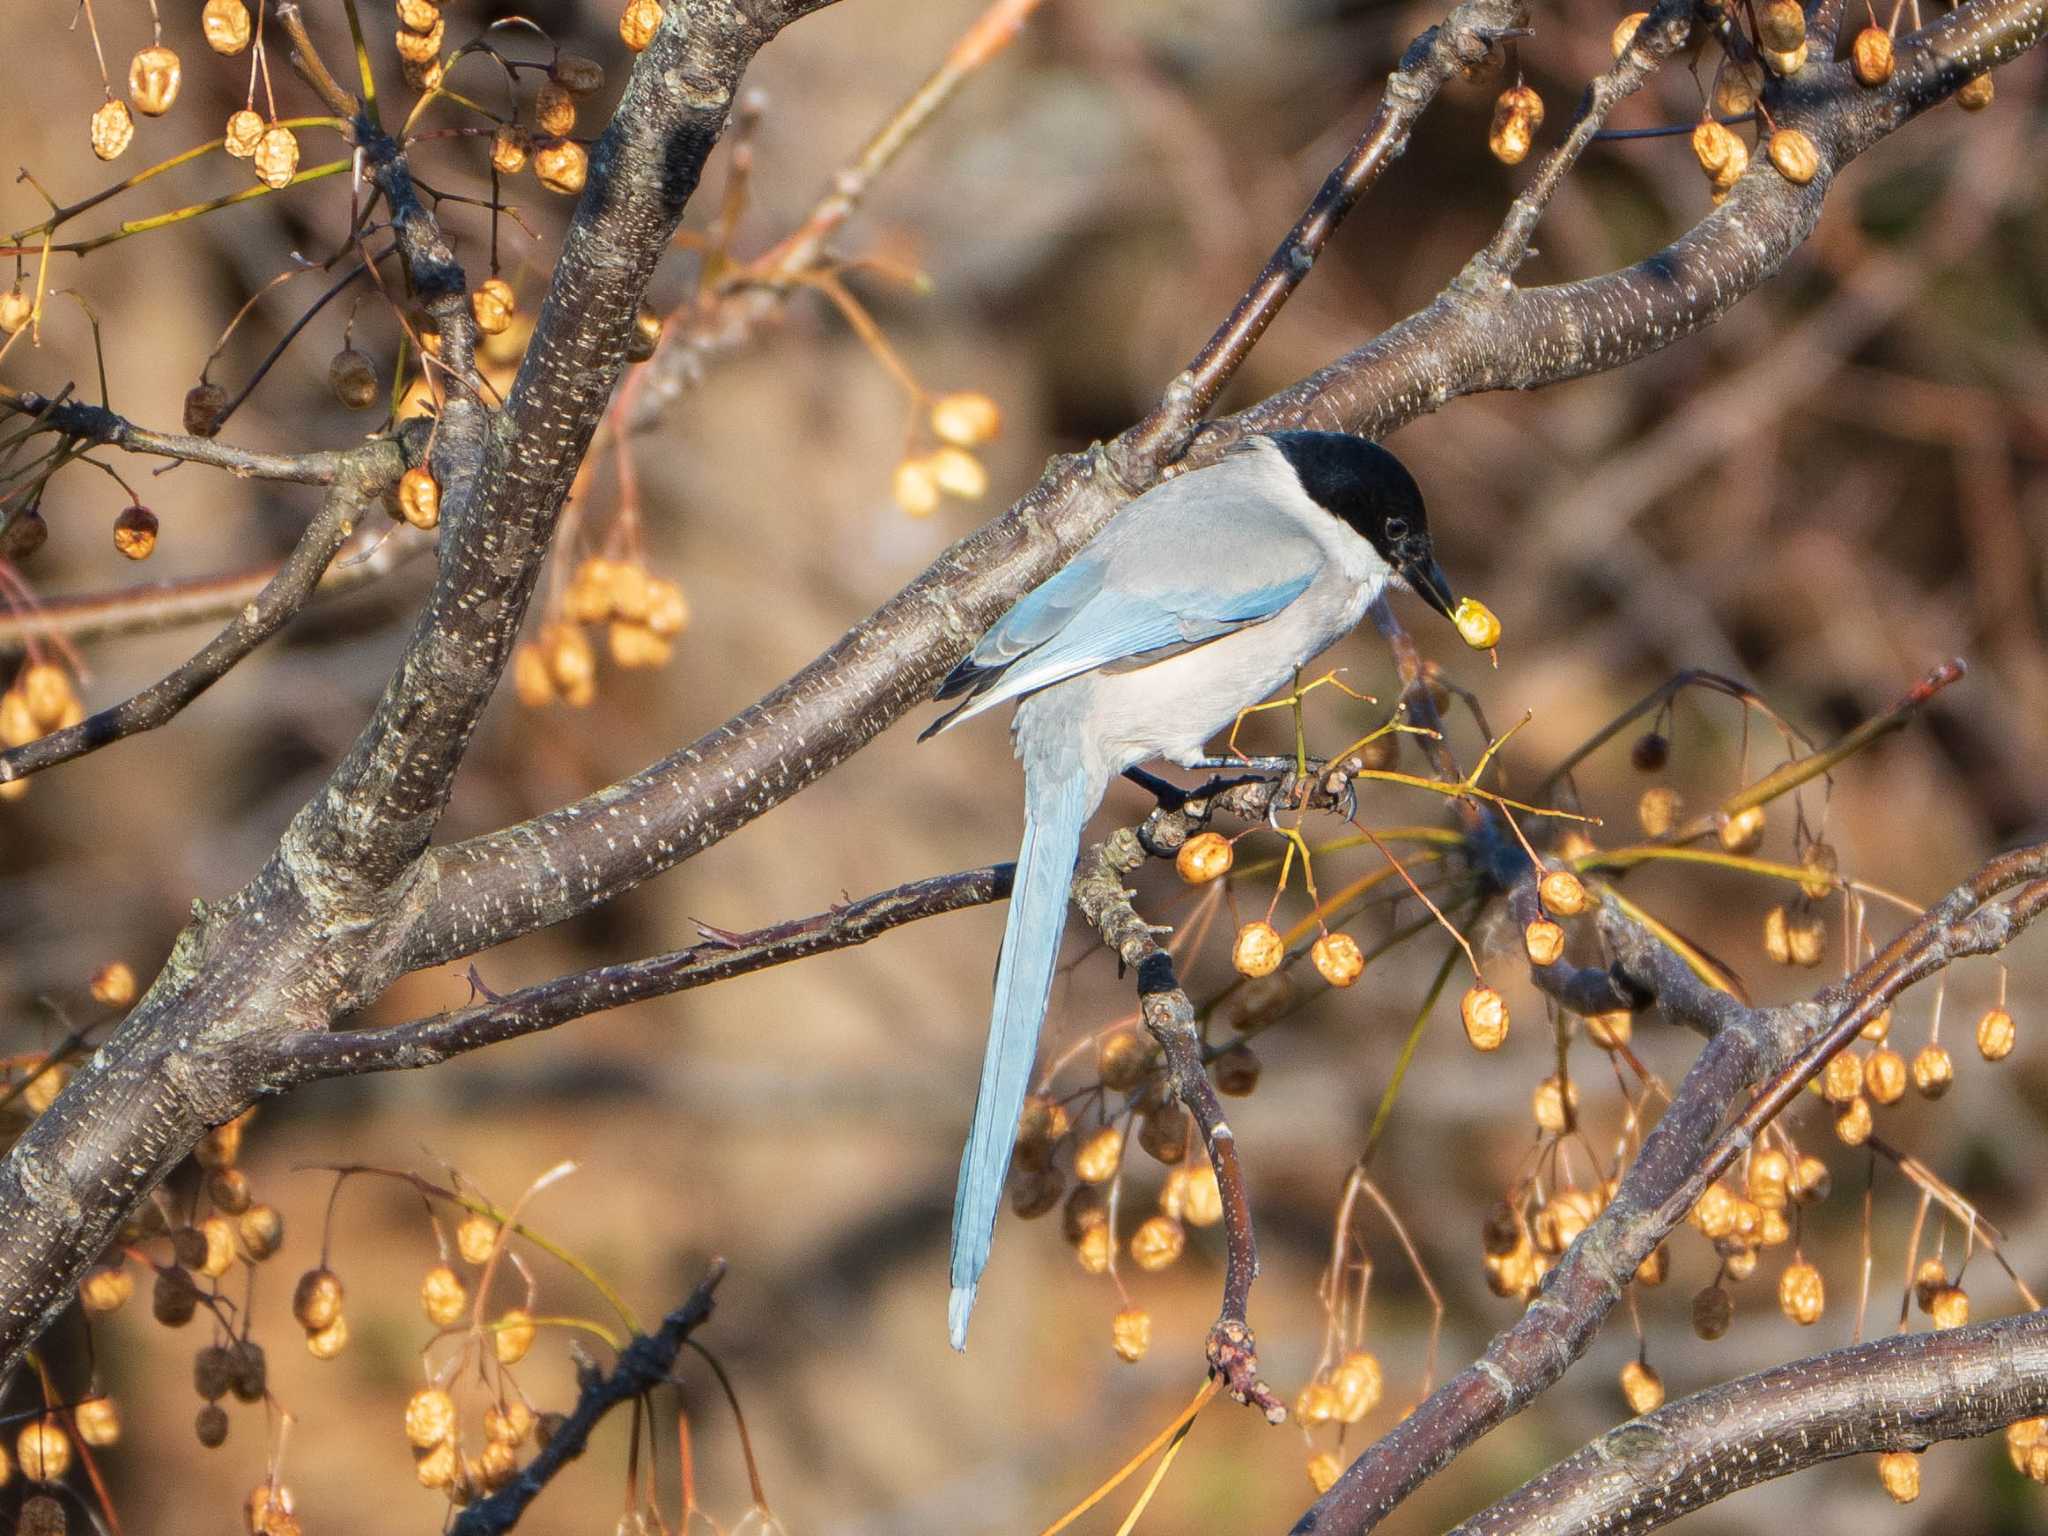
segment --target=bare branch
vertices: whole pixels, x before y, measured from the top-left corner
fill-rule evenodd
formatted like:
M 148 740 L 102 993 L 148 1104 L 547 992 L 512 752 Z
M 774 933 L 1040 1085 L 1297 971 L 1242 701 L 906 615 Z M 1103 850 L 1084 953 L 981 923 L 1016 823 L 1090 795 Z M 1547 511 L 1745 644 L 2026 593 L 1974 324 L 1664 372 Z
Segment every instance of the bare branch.
M 35 608 L 0 612 L 0 655 L 22 652 L 32 635 L 80 641 L 156 631 L 231 618 L 258 599 L 284 567 L 280 562 L 241 571 L 130 587 L 119 590 L 37 600 Z M 404 530 L 373 529 L 357 537 L 355 551 L 328 564 L 311 596 L 314 602 L 368 585 L 427 552 L 433 545 L 423 537 L 408 537 Z
M 2048 1410 L 2048 1314 L 2039 1311 L 1966 1327 L 1888 1338 L 1789 1363 L 1700 1392 L 1619 1426 L 1461 1527 L 1458 1536 L 1636 1536 L 1750 1486 L 1841 1456 L 1892 1450 L 1919 1450 L 1937 1441 L 1983 1435 Z
M 90 443 L 222 469 L 240 477 L 319 485 L 330 484 L 346 467 L 349 450 L 329 450 L 290 455 L 259 453 L 207 438 L 158 432 L 142 428 L 110 410 L 79 401 L 55 400 L 41 394 L 0 385 L 0 409 L 42 419 L 42 429 Z
M 296 1034 L 282 1042 L 265 1072 L 267 1092 L 318 1078 L 424 1067 L 479 1048 L 525 1037 L 595 1013 L 705 985 L 823 953 L 857 946 L 905 924 L 1006 899 L 1015 867 L 1006 863 L 913 882 L 820 913 L 744 934 L 720 934 L 685 950 L 568 975 L 430 1019 L 371 1029 Z
M 1482 1355 L 1360 1456 L 1294 1529 L 1326 1536 L 1370 1531 L 1410 1492 L 1471 1442 L 1533 1401 L 1584 1352 L 1643 1260 L 1688 1214 L 1707 1184 L 1733 1164 L 1762 1128 L 1849 1038 L 1908 987 L 1957 959 L 2000 949 L 2048 903 L 2048 843 L 1996 858 L 1933 907 L 1854 976 L 1806 1003 L 1759 1011 L 1733 1004 L 1691 1068 L 1609 1204 L 1566 1251 L 1523 1316 L 1494 1338 Z M 1724 1137 L 1720 1126 L 1747 1089 L 1767 1082 Z M 1633 983 L 1654 991 L 1655 971 L 1638 972 L 1624 949 L 1619 957 Z M 1995 899 L 2018 886 L 2009 902 Z
M 72 726 L 11 749 L 0 750 L 0 784 L 41 771 L 166 724 L 292 618 L 318 586 L 332 559 L 399 476 L 404 464 L 396 441 L 380 440 L 354 452 L 351 468 L 330 485 L 320 510 L 274 576 L 210 643 L 165 677 L 139 693 Z
M 1136 913 L 1122 879 L 1145 863 L 1148 854 L 1136 833 L 1125 827 L 1085 856 L 1073 884 L 1073 901 L 1124 966 L 1136 971 L 1143 1021 L 1165 1054 L 1170 1084 L 1199 1127 L 1221 1194 L 1226 1238 L 1226 1276 L 1220 1313 L 1207 1338 L 1207 1353 L 1212 1372 L 1222 1376 L 1234 1400 L 1260 1409 L 1271 1423 L 1284 1422 L 1287 1410 L 1260 1377 L 1254 1337 L 1248 1322 L 1249 1293 L 1259 1267 L 1248 1196 L 1235 1141 L 1205 1067 L 1195 1010 L 1177 978 L 1171 955 L 1157 943 L 1156 930 Z
M 1412 46 L 1364 138 L 1322 188 L 1247 295 L 1149 416 L 1104 451 L 1056 459 L 1039 483 L 1004 516 L 953 546 L 912 583 L 792 679 L 702 739 L 632 777 L 552 813 L 429 856 L 435 891 L 407 948 L 406 965 L 416 968 L 475 952 L 606 901 L 700 851 L 816 780 L 929 695 L 936 680 L 992 620 L 1096 532 L 1123 501 L 1156 479 L 1178 450 L 1186 421 L 1220 391 L 1358 196 L 1405 146 L 1410 125 L 1455 67 L 1478 59 L 1520 18 L 1519 0 L 1468 0 Z M 598 830 L 623 825 L 635 834 L 622 842 Z
M 682 1306 L 666 1316 L 653 1335 L 636 1336 L 620 1354 L 610 1374 L 588 1367 L 580 1373 L 577 1405 L 534 1457 L 506 1486 L 462 1510 L 451 1526 L 451 1536 L 494 1536 L 512 1530 L 531 1503 L 562 1468 L 582 1454 L 597 1423 L 614 1408 L 670 1382 L 682 1345 L 710 1318 L 715 1290 L 725 1273 L 724 1260 L 713 1260 L 710 1270 Z

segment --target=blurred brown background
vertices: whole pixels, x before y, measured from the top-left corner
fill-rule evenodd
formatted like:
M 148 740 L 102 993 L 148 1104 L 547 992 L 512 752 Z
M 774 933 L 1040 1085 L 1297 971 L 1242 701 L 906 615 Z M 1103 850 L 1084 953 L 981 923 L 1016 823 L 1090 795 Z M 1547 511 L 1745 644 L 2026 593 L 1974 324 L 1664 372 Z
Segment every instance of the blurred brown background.
M 295 1418 L 283 1464 L 309 1531 L 433 1530 L 444 1505 L 415 1486 L 398 1422 L 426 1331 L 412 1297 L 434 1247 L 417 1200 L 398 1185 L 348 1185 L 331 1228 L 357 1343 L 334 1364 L 308 1359 L 286 1314 L 290 1276 L 315 1260 L 330 1179 L 302 1165 L 352 1159 L 462 1174 L 502 1201 L 563 1158 L 582 1170 L 532 1205 L 534 1224 L 591 1260 L 647 1315 L 675 1303 L 715 1252 L 733 1263 L 707 1342 L 735 1374 L 775 1511 L 798 1533 L 1035 1532 L 1139 1446 L 1193 1390 L 1221 1271 L 1214 1229 L 1166 1274 L 1128 1277 L 1156 1321 L 1151 1356 L 1126 1367 L 1108 1349 L 1114 1287 L 1080 1272 L 1052 1224 L 1004 1220 L 966 1358 L 945 1348 L 943 1246 L 1002 915 L 991 909 L 414 1075 L 328 1086 L 262 1111 L 247 1166 L 291 1233 L 255 1297 L 277 1395 Z M 1821 739 L 1888 703 L 1934 662 L 1961 654 L 1972 671 L 1913 727 L 1837 776 L 1826 825 L 1847 870 L 1922 901 L 2042 823 L 2048 783 L 2041 535 L 2048 519 L 2047 214 L 2037 58 L 2002 72 L 1989 113 L 1935 112 L 1848 172 L 1817 239 L 1723 325 L 1638 367 L 1533 396 L 1462 401 L 1394 440 L 1429 492 L 1443 564 L 1506 623 L 1500 671 L 1409 616 L 1499 729 L 1530 712 L 1505 761 L 1521 785 L 1680 665 L 1734 673 Z M 1355 133 L 1427 6 L 1055 0 L 880 184 L 839 249 L 910 254 L 935 281 L 929 296 L 853 279 L 928 387 L 985 389 L 1005 412 L 988 502 L 910 521 L 888 499 L 903 400 L 841 321 L 810 296 L 676 403 L 637 448 L 653 568 L 682 582 L 695 616 L 665 671 L 607 674 L 587 715 L 496 709 L 475 744 L 445 836 L 482 831 L 564 801 L 684 743 L 771 687 L 1032 480 L 1047 454 L 1119 430 L 1195 347 Z M 192 902 L 236 889 L 366 716 L 428 578 L 422 563 L 316 610 L 166 730 L 61 770 L 0 811 L 0 983 L 8 1051 L 36 1050 L 91 1014 L 84 979 L 110 957 L 153 973 Z M 994 722 L 918 750 L 900 728 L 800 799 L 624 902 L 478 961 L 494 989 L 694 941 L 697 919 L 739 930 L 1013 851 L 1018 782 Z M 1252 1311 L 1269 1377 L 1291 1398 L 1322 1338 L 1314 1287 L 1341 1184 L 1441 945 L 1431 935 L 1265 1038 L 1260 1091 L 1231 1112 L 1251 1173 L 1266 1266 Z M 1257 353 L 1232 398 L 1257 399 L 1425 302 L 1484 239 L 1523 178 L 1485 153 L 1492 88 L 1453 85 Z M 1441 1007 L 1375 1166 L 1449 1300 L 1441 1357 L 1455 1368 L 1514 1312 L 1481 1284 L 1478 1223 L 1530 1153 L 1529 1089 L 1553 1064 L 1539 1005 L 1499 959 L 1521 1027 L 1500 1056 L 1475 1057 Z M 118 409 L 167 426 L 226 318 L 295 251 L 324 256 L 347 214 L 341 178 L 54 266 L 100 313 Z M 748 82 L 767 94 L 742 252 L 781 235 L 978 10 L 972 0 L 845 0 L 772 46 Z M 2048 1280 L 2041 938 L 2010 957 L 2021 1049 L 1995 1069 L 1967 1050 L 1969 1023 L 2000 985 L 1988 962 L 1954 975 L 1944 1009 L 1961 1079 L 1947 1101 L 1885 1111 L 1887 1136 L 1929 1159 L 2006 1230 L 2021 1274 Z M 221 1451 L 192 1442 L 189 1350 L 136 1306 L 97 1333 L 97 1363 L 130 1423 L 105 1465 L 128 1531 L 220 1532 L 266 1463 L 262 1410 L 242 1408 Z M 74 467 L 45 499 L 53 538 L 26 573 L 49 596 L 256 563 L 286 549 L 310 495 L 122 462 L 164 520 L 160 553 L 138 572 L 109 550 L 113 482 Z M 1704 1243 L 1682 1234 L 1670 1284 L 1641 1298 L 1651 1354 L 1673 1395 L 1852 1336 L 1864 1170 L 1810 1104 L 1790 1124 L 1833 1162 L 1838 1193 L 1806 1227 L 1832 1303 L 1809 1331 L 1776 1316 L 1769 1254 L 1718 1345 L 1692 1339 L 1686 1299 L 1713 1274 Z M 1867 1465 L 1845 1463 L 1735 1499 L 1684 1527 L 1707 1534 L 1796 1519 L 1807 1532 L 2048 1530 L 2048 1510 L 1990 1441 L 1935 1450 L 1919 1505 L 1894 1511 Z M 1708 190 L 1679 137 L 1599 147 L 1545 218 L 1528 281 L 1588 275 L 1640 258 L 1704 213 Z M 1141 1530 L 1277 1530 L 1309 1502 L 1303 1439 L 1223 1403 L 1206 1412 Z M 18 8 L 0 102 L 8 155 L 64 200 L 108 180 L 85 147 L 98 74 L 68 6 Z M 1615 1372 L 1636 1346 L 1621 1314 L 1568 1381 L 1430 1485 L 1389 1529 L 1441 1529 L 1621 1418 Z M 1648 871 L 1628 889 L 1778 998 L 1816 984 L 1763 958 L 1761 914 L 1780 894 L 1730 875 Z M 227 435 L 255 447 L 343 444 L 365 428 L 324 393 L 347 302 L 318 318 Z M 1613 10 L 1576 0 L 1539 6 L 1521 62 L 1549 104 L 1548 145 L 1606 52 Z M 129 172 L 206 134 L 239 100 L 246 62 L 214 59 L 182 4 L 165 25 L 186 63 L 185 99 L 117 167 Z M 1388 1366 L 1379 1430 L 1417 1390 L 1428 1308 L 1382 1224 L 1368 1342 Z M 524 1525 L 539 1533 L 610 1531 L 622 1504 L 624 1415 Z M 1720 700 L 1681 706 L 1670 778 L 1701 801 L 1737 782 L 1738 713 Z M 748 1504 L 730 1419 L 690 1367 L 702 1503 L 729 1527 Z M 89 647 L 92 707 L 132 692 L 203 638 L 188 631 Z M 0 369 L 13 385 L 92 387 L 86 329 L 59 307 L 39 353 L 18 346 Z M 1913 1197 L 1879 1170 L 1870 1329 L 1890 1326 Z M 244 185 L 242 169 L 206 161 L 79 222 L 88 231 Z M 1102 1027 L 1130 1002 L 1101 955 L 1087 956 L 1054 1014 L 1051 1044 Z M 505 231 L 508 276 L 535 301 L 564 208 L 524 179 L 512 192 L 543 238 Z M 623 78 L 613 6 L 530 5 L 540 23 Z M 238 385 L 318 279 L 266 296 L 214 375 Z M 1623 740 L 1579 775 L 1588 806 L 1625 826 L 1639 789 Z M 392 1021 L 465 1000 L 456 968 L 409 978 L 374 1010 Z M 1674 67 L 1615 126 L 1691 120 L 1700 87 Z M 572 1376 L 560 1339 L 544 1338 L 520 1377 L 541 1404 L 567 1406 Z M 1588 1125 L 1606 1148 L 1620 1104 L 1604 1065 L 1581 1047 Z M 444 141 L 422 155 L 436 186 L 473 189 L 476 149 Z M 599 1302 L 539 1255 L 543 1310 L 594 1315 Z M 99 6 L 110 62 L 148 40 L 140 6 Z M 1344 647 L 1354 686 L 1386 692 L 1385 650 L 1369 637 Z M 51 1336 L 49 1361 L 74 1390 L 88 1371 L 75 1319 Z M 1643 1024 L 1643 1058 L 1674 1081 L 1694 1045 Z M 2020 1305 L 1981 1259 L 1968 1274 L 1979 1317 Z M 1372 795 L 1375 822 L 1434 820 L 1434 801 Z M 357 340 L 387 364 L 393 328 L 366 300 Z M 480 273 L 483 215 L 443 209 Z M 1125 1200 L 1149 1206 L 1159 1171 L 1134 1154 Z M 616 486 L 608 468 L 587 482 L 587 517 L 602 525 Z M 5 191 L 10 229 L 42 216 L 31 187 Z M 1924 1039 L 1932 996 L 1900 1009 L 1898 1039 Z M 1372 866 L 1349 853 L 1318 869 L 1325 889 Z M 1767 853 L 1790 858 L 1790 816 L 1774 815 Z M 451 5 L 452 38 L 499 13 Z M 662 1486 L 674 1517 L 673 1434 L 664 1426 Z M 1774 739 L 1752 731 L 1751 772 L 1777 761 Z M 689 272 L 680 251 L 657 286 L 672 301 Z M 280 67 L 280 110 L 312 110 Z M 1114 1530 L 1123 1492 L 1082 1528 Z M 389 18 L 372 8 L 390 89 Z M 1143 805 L 1119 789 L 1101 825 Z M 1329 703 L 1328 731 L 1369 718 Z M 309 132 L 306 164 L 340 152 Z

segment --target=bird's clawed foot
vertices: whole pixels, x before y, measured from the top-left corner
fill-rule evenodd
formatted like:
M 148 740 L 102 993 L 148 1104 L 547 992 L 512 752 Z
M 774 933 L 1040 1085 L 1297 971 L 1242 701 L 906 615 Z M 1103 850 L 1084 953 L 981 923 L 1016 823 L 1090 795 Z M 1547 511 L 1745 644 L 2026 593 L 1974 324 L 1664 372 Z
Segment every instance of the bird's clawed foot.
M 1230 1396 L 1237 1402 L 1258 1408 L 1271 1425 L 1284 1423 L 1287 1415 L 1285 1407 L 1260 1377 L 1253 1335 L 1248 1325 L 1240 1319 L 1226 1316 L 1218 1320 L 1207 1336 L 1206 1351 L 1212 1373 L 1221 1377 Z

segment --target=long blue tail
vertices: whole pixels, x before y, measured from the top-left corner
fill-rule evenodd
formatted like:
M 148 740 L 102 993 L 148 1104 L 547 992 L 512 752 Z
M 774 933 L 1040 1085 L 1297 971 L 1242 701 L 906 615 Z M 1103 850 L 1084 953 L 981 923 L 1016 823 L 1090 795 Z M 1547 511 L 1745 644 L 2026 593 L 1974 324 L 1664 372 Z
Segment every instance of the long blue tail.
M 1027 774 L 1027 816 L 996 979 L 992 1020 L 972 1125 L 960 1169 L 952 1231 L 949 1325 L 953 1348 L 963 1350 L 980 1276 L 985 1268 L 1056 965 L 1082 830 L 1101 794 L 1084 773 L 1056 779 Z

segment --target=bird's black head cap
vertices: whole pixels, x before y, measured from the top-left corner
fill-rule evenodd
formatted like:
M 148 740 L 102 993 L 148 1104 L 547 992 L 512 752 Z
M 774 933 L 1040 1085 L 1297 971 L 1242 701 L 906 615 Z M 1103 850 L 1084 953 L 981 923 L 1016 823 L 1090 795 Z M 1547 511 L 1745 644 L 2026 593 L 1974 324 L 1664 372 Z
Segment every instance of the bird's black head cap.
M 1414 591 L 1448 616 L 1455 606 L 1448 586 L 1434 558 L 1423 497 L 1413 477 L 1394 454 L 1373 442 L 1346 434 L 1303 430 L 1269 433 L 1310 497 L 1374 546 L 1379 555 Z

